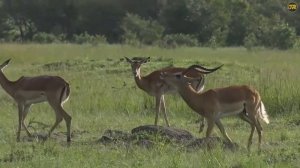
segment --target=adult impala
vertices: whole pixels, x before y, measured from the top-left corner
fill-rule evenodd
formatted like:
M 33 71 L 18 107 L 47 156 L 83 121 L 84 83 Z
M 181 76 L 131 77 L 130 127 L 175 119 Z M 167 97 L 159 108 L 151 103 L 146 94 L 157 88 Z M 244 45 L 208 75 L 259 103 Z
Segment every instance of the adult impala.
M 61 107 L 68 99 L 70 94 L 70 90 L 69 85 L 65 80 L 60 77 L 56 76 L 47 76 L 25 77 L 21 77 L 15 81 L 9 81 L 3 73 L 3 69 L 10 63 L 10 59 L 0 65 L 0 83 L 3 88 L 16 102 L 18 106 L 18 112 L 19 118 L 17 134 L 17 141 L 20 141 L 20 137 L 21 127 L 23 126 L 28 136 L 32 136 L 31 135 L 26 126 L 24 121 L 29 110 L 31 105 L 37 103 L 47 101 L 54 110 L 56 115 L 56 121 L 50 130 L 48 135 L 49 137 L 52 132 L 63 119 L 65 120 L 67 129 L 67 141 L 70 142 L 71 140 L 70 128 L 71 124 L 71 116 Z
M 166 83 L 160 78 L 160 74 L 163 72 L 176 73 L 180 73 L 186 70 L 186 68 L 170 67 L 154 71 L 146 76 L 142 76 L 140 70 L 142 64 L 147 63 L 150 59 L 150 57 L 145 58 L 141 57 L 136 57 L 132 59 L 125 57 L 126 61 L 131 64 L 132 72 L 134 76 L 135 81 L 138 87 L 149 94 L 150 95 L 155 97 L 156 101 L 156 105 L 155 107 L 156 111 L 155 122 L 154 124 L 157 125 L 158 121 L 158 116 L 161 110 L 162 107 L 165 121 L 168 127 L 169 123 L 166 111 L 164 95 L 165 93 L 169 93 L 176 90 L 172 87 L 173 86 Z M 191 70 L 186 73 L 187 76 L 194 77 L 204 76 L 204 74 L 208 74 L 213 72 L 219 69 L 222 66 L 211 69 L 205 68 L 201 66 L 197 65 L 197 70 Z M 194 89 L 198 92 L 202 91 L 204 87 L 204 83 L 203 80 L 196 80 L 191 83 L 191 84 Z
M 192 66 L 185 71 L 181 74 L 168 73 L 166 72 L 161 73 L 161 78 L 167 83 L 171 85 L 176 89 L 187 104 L 195 111 L 204 117 L 207 121 L 208 127 L 206 133 L 206 137 L 210 136 L 214 126 L 216 124 L 219 129 L 224 137 L 230 142 L 232 141 L 227 134 L 220 120 L 222 117 L 234 115 L 239 115 L 244 121 L 248 122 L 251 126 L 251 130 L 250 135 L 248 141 L 248 145 L 247 147 L 249 151 L 252 143 L 253 134 L 256 127 L 259 139 L 259 144 L 258 146 L 260 150 L 262 135 L 262 127 L 259 121 L 259 118 L 268 124 L 269 122 L 268 116 L 263 103 L 259 94 L 256 90 L 248 86 L 232 86 L 221 88 L 211 89 L 202 93 L 197 93 L 191 86 L 190 82 L 200 79 L 188 77 L 184 73 L 196 68 Z

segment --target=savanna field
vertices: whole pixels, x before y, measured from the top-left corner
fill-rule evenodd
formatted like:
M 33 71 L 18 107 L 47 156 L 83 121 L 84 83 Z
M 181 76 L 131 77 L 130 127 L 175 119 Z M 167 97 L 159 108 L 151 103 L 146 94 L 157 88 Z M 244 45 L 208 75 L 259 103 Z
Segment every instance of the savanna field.
M 11 63 L 3 71 L 9 80 L 17 80 L 20 76 L 54 75 L 60 76 L 70 83 L 71 93 L 69 101 L 64 104 L 64 108 L 72 117 L 72 143 L 68 147 L 65 134 L 66 129 L 64 120 L 54 131 L 51 138 L 44 142 L 39 140 L 27 141 L 25 131 L 21 132 L 21 142 L 16 143 L 16 133 L 18 122 L 17 107 L 15 102 L 0 88 L 0 167 L 139 167 L 231 167 L 239 168 L 243 167 L 300 167 L 300 50 L 289 50 L 285 51 L 265 49 L 256 49 L 250 52 L 243 48 L 219 48 L 214 50 L 210 48 L 188 48 L 164 49 L 156 47 L 134 47 L 123 45 L 97 45 L 51 44 L 46 45 L 30 44 L 0 44 L 0 63 L 12 57 Z M 246 147 L 250 129 L 250 125 L 236 117 L 231 117 L 222 119 L 224 127 L 232 140 L 241 147 L 235 151 L 223 150 L 220 146 L 210 151 L 202 150 L 188 151 L 181 147 L 157 141 L 155 147 L 148 149 L 135 146 L 106 146 L 96 142 L 107 129 L 121 130 L 126 132 L 137 126 L 154 123 L 155 112 L 154 99 L 138 88 L 134 81 L 130 66 L 127 62 L 123 60 L 124 56 L 131 58 L 135 56 L 151 57 L 151 61 L 142 66 L 141 73 L 145 75 L 155 70 L 168 66 L 186 67 L 193 64 L 199 64 L 209 67 L 214 67 L 224 63 L 222 69 L 206 76 L 205 89 L 243 84 L 254 86 L 260 93 L 270 118 L 270 125 L 262 123 L 263 129 L 262 153 L 257 152 L 257 135 L 255 131 L 251 152 L 249 154 Z M 198 134 L 199 126 L 196 122 L 198 115 L 190 109 L 180 97 L 180 95 L 165 95 L 167 111 L 171 126 L 187 130 L 197 137 L 204 137 L 205 133 Z M 47 103 L 33 105 L 26 119 L 29 129 L 33 133 L 46 133 L 55 121 L 54 112 Z M 223 138 L 219 130 L 215 127 L 212 135 Z M 158 125 L 165 125 L 162 114 Z

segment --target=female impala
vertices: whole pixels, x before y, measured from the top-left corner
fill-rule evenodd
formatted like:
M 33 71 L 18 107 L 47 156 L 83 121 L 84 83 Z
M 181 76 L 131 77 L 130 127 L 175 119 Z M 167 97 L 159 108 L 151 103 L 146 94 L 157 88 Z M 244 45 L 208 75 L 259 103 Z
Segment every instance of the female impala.
M 130 62 L 134 78 L 136 83 L 138 87 L 146 92 L 151 96 L 155 96 L 156 100 L 156 107 L 155 125 L 157 125 L 158 120 L 158 116 L 160 112 L 161 108 L 163 108 L 163 112 L 165 121 L 168 127 L 169 123 L 167 117 L 165 105 L 164 95 L 165 93 L 169 93 L 176 90 L 170 85 L 169 85 L 163 81 L 160 77 L 160 73 L 165 72 L 176 73 L 180 73 L 187 69 L 186 68 L 182 68 L 170 67 L 154 71 L 148 75 L 146 76 L 141 76 L 140 69 L 142 64 L 147 63 L 150 59 L 150 57 L 146 58 L 139 57 L 139 58 L 136 57 L 132 59 L 125 57 L 125 58 L 129 64 Z M 198 70 L 191 70 L 185 74 L 188 76 L 193 77 L 197 76 L 211 73 L 215 71 L 221 67 L 222 66 L 211 69 L 208 69 L 201 66 L 197 65 Z M 204 87 L 204 82 L 200 80 L 198 81 L 196 80 L 192 82 L 192 84 L 193 88 L 198 92 L 202 91 Z
M 269 122 L 268 116 L 265 110 L 264 105 L 258 92 L 254 89 L 247 86 L 232 86 L 221 88 L 211 89 L 207 91 L 202 93 L 198 93 L 191 87 L 190 82 L 195 80 L 199 80 L 199 78 L 192 78 L 185 76 L 185 73 L 192 69 L 196 69 L 192 66 L 185 71 L 181 74 L 167 73 L 161 73 L 161 78 L 167 83 L 174 86 L 186 103 L 195 111 L 204 117 L 207 121 L 208 126 L 206 134 L 206 137 L 210 137 L 214 124 L 216 124 L 219 129 L 224 137 L 230 142 L 232 142 L 225 130 L 220 120 L 223 117 L 234 115 L 239 115 L 244 121 L 248 122 L 251 126 L 251 131 L 250 136 L 248 140 L 248 150 L 250 150 L 250 146 L 252 142 L 253 133 L 256 127 L 259 139 L 259 150 L 262 136 L 262 128 L 258 119 L 261 119 L 268 124 Z
M 15 81 L 9 81 L 3 73 L 3 69 L 7 66 L 10 61 L 10 59 L 0 65 L 0 84 L 3 88 L 16 102 L 18 106 L 19 114 L 19 118 L 17 136 L 17 141 L 20 141 L 20 134 L 22 125 L 29 136 L 32 136 L 25 125 L 24 121 L 31 105 L 37 103 L 47 101 L 54 110 L 56 115 L 56 122 L 50 130 L 48 135 L 50 136 L 51 133 L 64 118 L 67 128 L 67 141 L 70 142 L 71 140 L 70 128 L 71 124 L 71 116 L 66 113 L 62 107 L 63 103 L 67 101 L 70 95 L 70 91 L 69 84 L 61 78 L 57 76 L 48 76 L 26 77 L 22 77 Z

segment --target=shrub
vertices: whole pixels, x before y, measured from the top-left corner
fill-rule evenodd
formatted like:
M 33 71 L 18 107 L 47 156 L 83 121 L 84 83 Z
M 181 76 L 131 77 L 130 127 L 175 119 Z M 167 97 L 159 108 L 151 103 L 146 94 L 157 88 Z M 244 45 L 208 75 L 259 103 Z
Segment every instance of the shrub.
M 107 40 L 105 36 L 101 35 L 94 35 L 96 36 L 90 35 L 86 32 L 83 33 L 78 35 L 74 35 L 72 40 L 74 43 L 81 44 L 87 43 L 95 45 L 102 43 L 107 43 Z
M 132 42 L 137 40 L 143 44 L 151 45 L 161 39 L 163 31 L 164 31 L 164 27 L 154 20 L 147 20 L 143 19 L 139 16 L 134 14 L 127 14 L 123 19 L 121 24 L 121 28 L 124 32 L 123 36 L 122 37 L 124 43 Z
M 293 46 L 293 48 L 295 48 L 300 49 L 300 37 L 297 37 Z
M 197 40 L 194 36 L 185 34 L 169 34 L 171 35 L 166 35 L 162 40 L 159 45 L 162 47 L 169 48 L 174 48 L 178 46 L 187 46 L 191 47 L 199 45 Z
M 269 19 L 263 18 L 261 22 L 258 23 L 258 28 L 256 32 L 255 33 L 258 40 L 259 44 L 266 47 L 282 49 L 287 49 L 292 48 L 296 40 L 296 34 L 295 29 L 291 27 L 283 21 L 281 20 L 279 16 L 274 16 L 274 19 Z
M 254 47 L 257 45 L 257 40 L 255 35 L 252 31 L 252 33 L 249 33 L 244 39 L 244 47 L 249 51 L 251 51 L 253 48 Z
M 128 32 L 124 34 L 122 38 L 123 38 L 125 44 L 131 45 L 134 46 L 140 46 L 141 44 L 141 43 L 136 34 L 131 32 Z
M 217 39 L 216 36 L 212 35 L 208 42 L 208 46 L 213 49 L 217 49 L 218 45 L 217 43 Z
M 43 32 L 38 32 L 40 33 L 35 34 L 33 37 L 32 41 L 40 43 L 51 43 L 59 41 L 59 40 L 55 35 Z
M 288 49 L 293 47 L 296 40 L 296 34 L 295 29 L 288 26 L 287 24 L 281 23 L 281 24 L 274 26 L 271 33 L 271 47 L 273 47 L 281 49 Z

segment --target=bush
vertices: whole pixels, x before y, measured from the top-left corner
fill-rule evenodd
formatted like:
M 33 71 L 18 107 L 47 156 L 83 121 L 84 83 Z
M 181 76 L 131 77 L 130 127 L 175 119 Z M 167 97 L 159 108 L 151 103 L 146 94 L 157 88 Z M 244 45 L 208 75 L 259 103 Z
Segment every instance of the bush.
M 107 40 L 105 36 L 101 35 L 94 35 L 96 36 L 90 35 L 86 32 L 83 33 L 78 35 L 74 35 L 72 40 L 74 43 L 81 44 L 87 43 L 95 45 L 102 43 L 107 43 Z
M 216 36 L 212 35 L 208 42 L 208 46 L 213 49 L 217 49 L 218 45 L 217 43 L 217 39 Z
M 159 45 L 162 47 L 167 48 L 174 48 L 178 46 L 187 46 L 191 47 L 199 45 L 197 40 L 194 36 L 190 35 L 182 34 L 169 34 L 171 35 L 166 35 L 162 40 Z
M 122 37 L 124 43 L 130 44 L 133 40 L 135 44 L 138 41 L 144 44 L 150 45 L 155 43 L 156 42 L 161 39 L 163 31 L 164 31 L 164 27 L 154 20 L 147 20 L 143 19 L 139 16 L 134 14 L 127 14 L 123 19 L 121 24 L 121 28 L 124 32 L 124 33 Z
M 271 47 L 282 49 L 288 49 L 293 47 L 296 40 L 296 34 L 295 29 L 288 26 L 287 24 L 281 23 L 281 24 L 274 26 L 272 30 L 270 39 L 271 45 Z
M 300 37 L 297 37 L 293 46 L 293 48 L 295 48 L 300 49 Z
M 122 38 L 123 38 L 123 42 L 126 44 L 134 46 L 141 46 L 141 43 L 136 34 L 131 32 L 128 32 L 124 34 Z
M 258 40 L 259 45 L 265 46 L 266 47 L 282 49 L 288 49 L 293 47 L 296 40 L 296 34 L 295 29 L 291 27 L 283 21 L 281 20 L 279 16 L 275 16 L 273 17 L 275 18 L 271 19 L 262 18 L 262 21 L 258 23 L 258 28 L 256 32 L 255 33 Z
M 59 40 L 55 35 L 46 33 L 44 32 L 40 32 L 34 35 L 32 40 L 33 42 L 44 43 L 49 43 L 58 42 Z
M 257 45 L 257 39 L 254 33 L 252 32 L 253 33 L 249 33 L 244 39 L 244 47 L 249 51 L 251 51 L 253 48 L 254 47 Z

